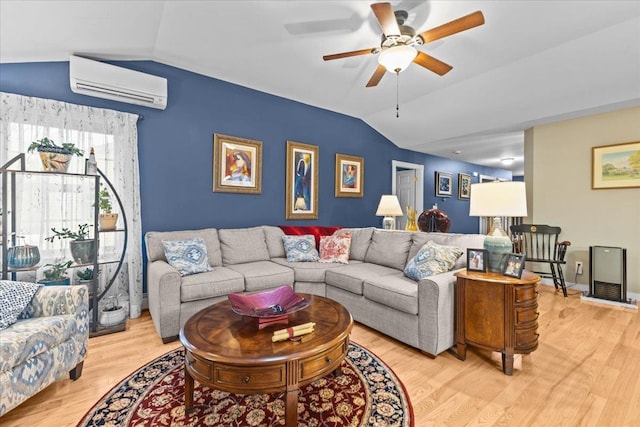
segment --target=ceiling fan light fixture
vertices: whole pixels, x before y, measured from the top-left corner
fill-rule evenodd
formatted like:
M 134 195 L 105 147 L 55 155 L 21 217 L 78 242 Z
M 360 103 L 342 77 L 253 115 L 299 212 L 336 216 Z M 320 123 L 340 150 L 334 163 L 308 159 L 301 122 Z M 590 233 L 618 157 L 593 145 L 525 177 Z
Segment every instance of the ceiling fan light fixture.
M 386 70 L 393 73 L 398 73 L 406 69 L 417 56 L 418 52 L 413 46 L 403 45 L 399 45 L 385 49 L 379 54 L 378 59 L 379 64 L 385 67 Z

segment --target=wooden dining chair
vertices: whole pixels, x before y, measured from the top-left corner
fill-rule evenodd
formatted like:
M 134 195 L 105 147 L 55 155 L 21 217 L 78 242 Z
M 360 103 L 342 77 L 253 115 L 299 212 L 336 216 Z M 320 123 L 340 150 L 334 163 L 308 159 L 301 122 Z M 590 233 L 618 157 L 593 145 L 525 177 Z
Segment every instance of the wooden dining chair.
M 566 263 L 565 258 L 567 247 L 572 244 L 568 241 L 559 241 L 559 236 L 561 232 L 561 227 L 545 225 L 523 224 L 513 225 L 510 228 L 514 245 L 514 252 L 524 254 L 526 263 L 536 263 L 537 265 L 534 270 L 529 270 L 544 277 L 552 278 L 556 289 L 561 288 L 564 296 L 567 297 L 567 291 L 562 266 Z M 545 264 L 549 266 L 550 271 L 535 271 L 540 269 L 540 264 Z

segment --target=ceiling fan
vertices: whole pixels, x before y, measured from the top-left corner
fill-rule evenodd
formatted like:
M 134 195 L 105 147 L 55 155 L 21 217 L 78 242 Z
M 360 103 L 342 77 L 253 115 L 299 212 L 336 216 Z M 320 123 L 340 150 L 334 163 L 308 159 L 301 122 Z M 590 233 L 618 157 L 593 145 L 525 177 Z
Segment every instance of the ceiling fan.
M 484 24 L 484 17 L 480 10 L 418 34 L 411 26 L 404 25 L 409 13 L 403 10 L 394 11 L 390 3 L 373 3 L 371 7 L 383 32 L 380 47 L 359 50 L 322 56 L 325 61 L 368 54 L 379 54 L 378 60 L 379 64 L 365 87 L 375 86 L 379 83 L 386 71 L 398 73 L 404 70 L 413 62 L 439 75 L 443 75 L 450 71 L 453 67 L 423 52 L 419 51 L 416 47 Z

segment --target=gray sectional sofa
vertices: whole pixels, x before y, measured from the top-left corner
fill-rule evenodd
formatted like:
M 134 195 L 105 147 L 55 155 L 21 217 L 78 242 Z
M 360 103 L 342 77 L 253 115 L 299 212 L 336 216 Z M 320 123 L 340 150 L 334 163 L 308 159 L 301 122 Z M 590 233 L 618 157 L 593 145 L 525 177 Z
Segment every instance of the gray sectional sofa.
M 341 229 L 352 233 L 348 264 L 316 262 L 288 262 L 282 237 L 284 233 L 279 227 L 262 226 L 241 229 L 208 229 L 166 232 L 148 232 L 145 236 L 147 258 L 147 278 L 149 309 L 157 331 L 165 343 L 176 339 L 181 328 L 190 316 L 212 304 L 226 299 L 228 293 L 261 291 L 289 284 L 297 292 L 325 296 L 339 302 L 349 310 L 355 320 L 435 357 L 455 344 L 454 312 L 454 272 L 466 265 L 466 248 L 483 248 L 484 236 L 477 234 L 465 234 L 388 231 L 372 228 Z M 406 264 L 429 239 L 441 245 L 459 247 L 464 253 L 451 270 L 416 281 L 405 276 L 403 272 Z M 211 271 L 183 276 L 166 261 L 162 241 L 186 240 L 195 237 L 201 238 L 205 241 Z

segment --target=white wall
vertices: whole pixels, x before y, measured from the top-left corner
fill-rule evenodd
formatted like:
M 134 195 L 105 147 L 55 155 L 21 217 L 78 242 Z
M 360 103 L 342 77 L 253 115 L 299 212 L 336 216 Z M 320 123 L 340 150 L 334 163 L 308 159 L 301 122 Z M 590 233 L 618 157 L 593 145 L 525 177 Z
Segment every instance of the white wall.
M 534 223 L 562 226 L 562 239 L 571 241 L 565 272 L 567 281 L 574 282 L 575 261 L 582 261 L 585 268 L 584 274 L 575 282 L 588 285 L 589 246 L 606 246 L 623 247 L 627 249 L 627 291 L 640 295 L 640 188 L 591 190 L 591 147 L 628 142 L 640 141 L 640 107 L 622 110 L 535 127 L 528 130 L 525 135 L 525 177 L 529 194 L 529 222 Z

